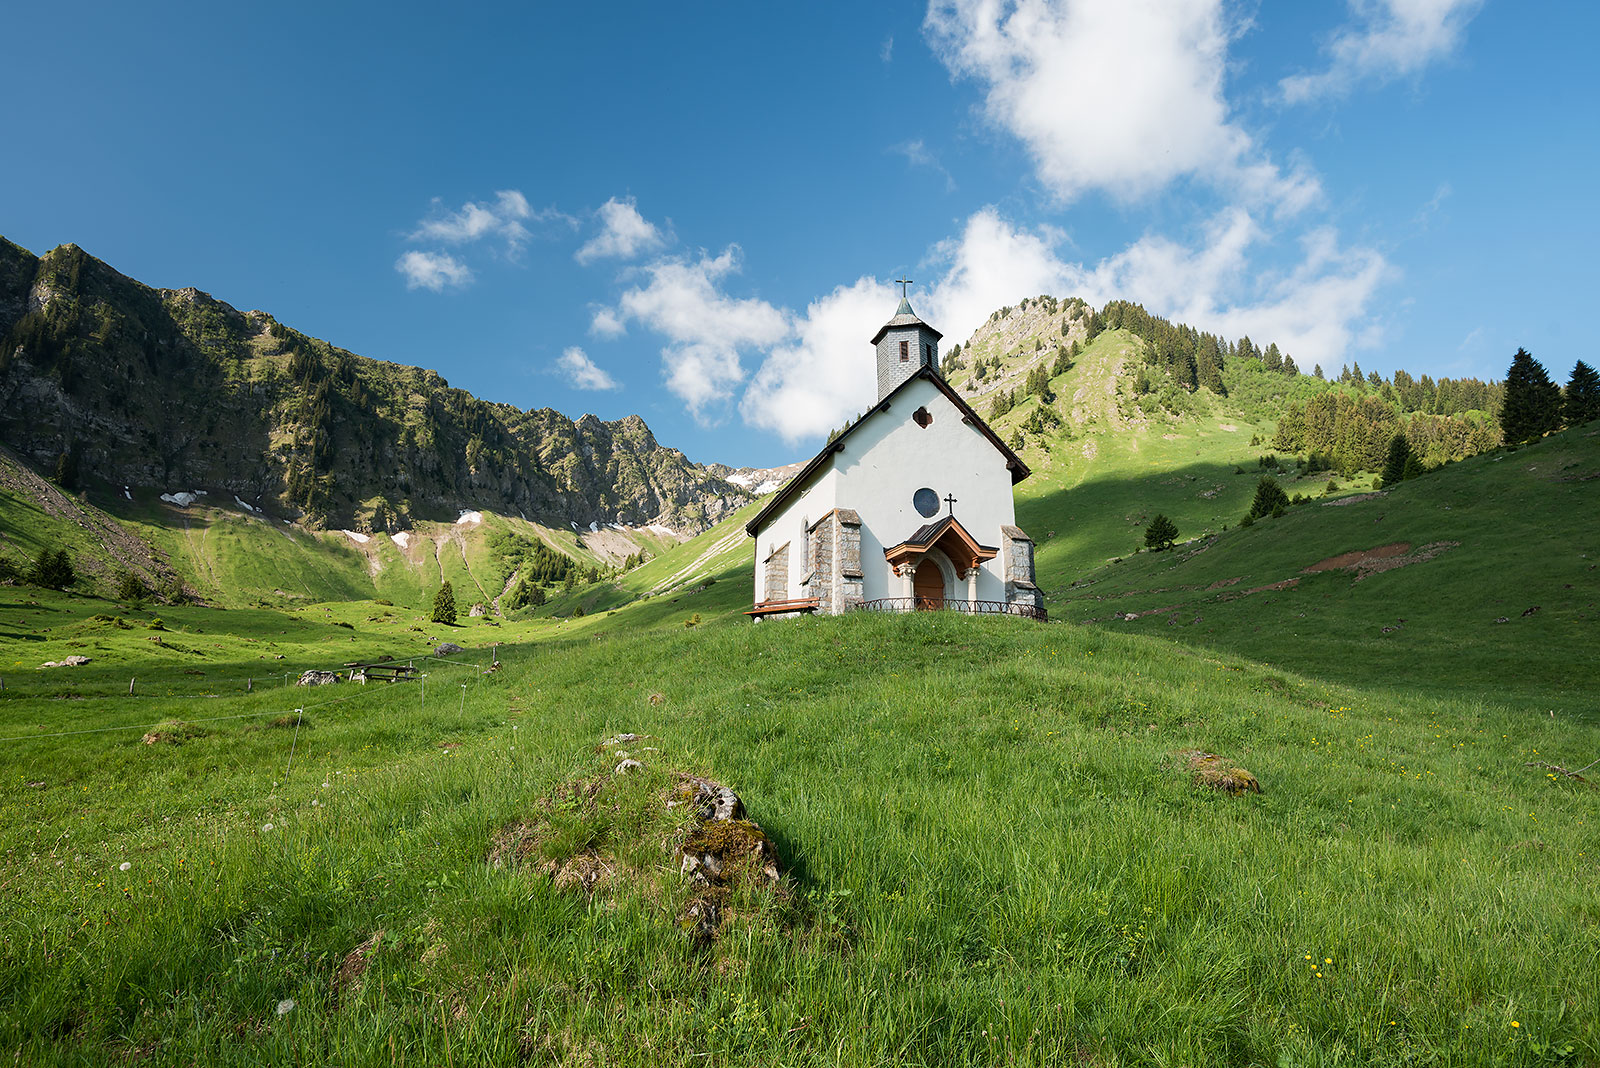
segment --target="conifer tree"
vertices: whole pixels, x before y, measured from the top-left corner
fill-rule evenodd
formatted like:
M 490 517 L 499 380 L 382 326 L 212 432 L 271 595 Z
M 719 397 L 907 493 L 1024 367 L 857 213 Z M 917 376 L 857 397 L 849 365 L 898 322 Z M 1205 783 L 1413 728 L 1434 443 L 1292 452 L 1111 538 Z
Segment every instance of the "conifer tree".
M 446 580 L 436 595 L 433 605 L 431 620 L 435 623 L 450 625 L 456 624 L 458 614 L 452 585 L 450 581 Z
M 1600 417 L 1600 377 L 1592 367 L 1580 360 L 1575 365 L 1565 391 L 1563 417 L 1567 426 L 1577 426 Z
M 76 574 L 69 555 L 65 549 L 53 550 L 46 547 L 40 553 L 30 571 L 29 579 L 32 583 L 42 587 L 61 590 L 73 585 L 76 580 Z
M 1278 482 L 1270 476 L 1262 476 L 1258 483 L 1255 495 L 1247 518 L 1252 520 L 1281 513 L 1290 503 L 1287 495 Z
M 1145 546 L 1155 553 L 1171 548 L 1178 535 L 1178 530 L 1170 519 L 1163 514 L 1158 513 L 1152 520 L 1145 532 Z
M 1262 355 L 1261 360 L 1263 367 L 1270 371 L 1278 371 L 1282 369 L 1283 359 L 1277 344 L 1272 341 Z
M 1408 466 L 1414 463 L 1415 458 L 1406 436 L 1402 433 L 1392 436 L 1389 446 L 1386 461 L 1381 473 L 1381 486 L 1388 487 L 1396 484 L 1405 479 Z
M 1561 392 L 1550 380 L 1544 367 L 1524 349 L 1519 347 L 1507 372 L 1500 418 L 1503 437 L 1507 444 L 1519 444 L 1535 441 L 1559 427 L 1561 418 Z

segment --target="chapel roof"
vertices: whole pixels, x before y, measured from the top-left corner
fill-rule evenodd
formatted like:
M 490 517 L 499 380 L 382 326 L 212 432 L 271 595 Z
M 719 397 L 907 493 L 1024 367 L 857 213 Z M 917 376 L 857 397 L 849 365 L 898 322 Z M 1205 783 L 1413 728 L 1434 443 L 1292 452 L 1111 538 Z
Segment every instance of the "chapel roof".
M 870 342 L 875 346 L 890 329 L 916 325 L 932 335 L 936 340 L 942 338 L 942 333 L 929 325 L 916 315 L 906 297 L 903 295 L 894 316 L 878 330 Z
M 892 401 L 913 382 L 924 379 L 930 382 L 951 401 L 961 414 L 963 421 L 976 428 L 1005 459 L 1013 485 L 1028 477 L 1032 473 L 1026 464 L 994 431 L 942 376 L 935 368 L 925 366 L 920 368 L 830 442 L 791 479 L 780 488 L 774 496 L 746 526 L 747 534 L 754 536 L 769 519 L 784 507 L 830 460 L 833 454 L 842 451 L 846 442 L 858 429 L 876 416 L 889 410 Z

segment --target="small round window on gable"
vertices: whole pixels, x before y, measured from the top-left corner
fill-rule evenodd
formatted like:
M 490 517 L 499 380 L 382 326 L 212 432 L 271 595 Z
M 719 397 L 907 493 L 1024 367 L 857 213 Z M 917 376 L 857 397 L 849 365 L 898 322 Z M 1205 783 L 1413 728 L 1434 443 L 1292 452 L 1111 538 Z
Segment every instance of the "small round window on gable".
M 913 414 L 912 419 L 919 427 L 926 428 L 932 423 L 933 418 L 930 412 L 924 407 L 919 407 Z
M 925 518 L 930 518 L 938 513 L 940 505 L 940 498 L 934 489 L 924 487 L 917 490 L 913 497 L 913 504 L 917 511 Z

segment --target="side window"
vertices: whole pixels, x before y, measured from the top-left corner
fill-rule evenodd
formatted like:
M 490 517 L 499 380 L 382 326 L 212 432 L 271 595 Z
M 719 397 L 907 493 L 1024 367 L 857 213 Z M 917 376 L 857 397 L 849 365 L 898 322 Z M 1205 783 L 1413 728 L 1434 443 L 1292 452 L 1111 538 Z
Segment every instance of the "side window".
M 899 357 L 902 362 L 909 361 L 909 342 L 905 340 L 899 341 Z

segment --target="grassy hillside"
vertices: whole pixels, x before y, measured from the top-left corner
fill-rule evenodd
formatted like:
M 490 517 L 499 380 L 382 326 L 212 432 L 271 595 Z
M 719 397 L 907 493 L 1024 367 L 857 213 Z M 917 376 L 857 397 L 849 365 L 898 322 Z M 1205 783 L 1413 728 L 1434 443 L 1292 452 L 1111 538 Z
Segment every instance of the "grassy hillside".
M 223 697 L 50 700 L 0 692 L 0 724 L 12 772 L 0 786 L 0 876 L 12 921 L 0 952 L 0 1042 L 25 1063 L 202 1063 L 1063 1064 L 1593 1063 L 1600 1055 L 1600 1012 L 1591 977 L 1600 944 L 1593 789 L 1528 761 L 1576 767 L 1595 757 L 1600 732 L 1565 715 L 1529 717 L 1499 705 L 1329 684 L 1149 638 L 1091 628 L 929 616 L 621 627 L 622 612 L 549 625 L 549 639 L 502 647 L 503 670 L 486 677 L 472 657 L 430 663 L 427 685 L 344 687 Z M 615 756 L 593 746 L 621 729 L 649 733 L 647 763 L 712 776 L 736 788 L 786 860 L 783 886 L 731 899 L 716 939 L 702 943 L 679 925 L 689 889 L 654 831 L 563 800 L 565 781 L 607 782 Z M 490 864 L 497 833 L 516 820 L 546 821 L 545 857 L 628 857 L 591 895 L 526 866 Z M 1218 751 L 1258 775 L 1264 794 L 1230 797 L 1193 785 L 1178 751 Z M 91 692 L 123 677 L 94 663 L 57 680 Z M 190 720 L 187 740 L 140 743 L 155 722 Z M 661 812 L 648 787 L 616 795 L 621 812 Z M 268 613 L 211 612 L 209 630 L 242 620 L 265 630 Z M 314 641 L 332 625 L 307 618 L 276 640 Z
M 0 948 L 0 1043 L 19 1063 L 774 1064 L 1600 1064 L 1595 774 L 1567 775 L 1600 757 L 1595 625 L 1600 433 L 1590 427 L 1466 461 L 1369 497 L 1370 479 L 1279 476 L 1309 502 L 1241 530 L 1275 408 L 1300 380 L 1238 367 L 1227 399 L 1200 392 L 1165 406 L 1130 388 L 1143 341 L 1108 329 L 1051 382 L 1061 423 L 1041 430 L 1033 396 L 995 420 L 1036 471 L 1018 490 L 1018 520 L 1034 535 L 1054 625 L 930 615 L 750 623 L 749 504 L 685 544 L 653 540 L 651 561 L 601 582 L 552 587 L 546 606 L 471 619 L 508 581 L 496 535 L 539 541 L 588 564 L 617 557 L 615 538 L 491 514 L 417 525 L 402 538 L 306 532 L 208 498 L 180 510 L 143 491 L 106 503 L 120 519 L 22 478 L 0 479 L 0 550 L 17 559 L 60 544 L 92 566 L 80 594 L 0 586 L 0 730 L 10 773 L 0 781 L 0 881 L 11 922 Z M 671 851 L 688 831 L 663 802 L 679 771 L 712 777 L 738 790 L 785 860 L 779 887 L 728 893 L 712 938 L 685 911 L 697 899 Z M 990 395 L 1051 356 L 1031 323 L 997 318 L 986 338 Z M 217 607 L 119 604 L 99 596 L 126 566 L 179 574 Z M 427 672 L 416 684 L 293 688 L 299 672 L 389 656 Z M 1186 752 L 1214 752 L 1257 776 L 1265 792 L 1230 798 L 1194 782 Z M 596 745 L 618 731 L 645 732 L 638 777 L 615 780 L 616 748 Z M 1158 510 L 1181 530 L 1174 552 L 1134 553 Z M 460 626 L 431 624 L 427 605 L 442 579 L 457 590 Z M 512 827 L 534 828 L 525 862 L 497 864 Z M 93 658 L 82 668 L 40 669 L 73 653 Z
M 1077 585 L 1063 590 L 1058 577 L 1052 609 L 1060 618 L 1164 635 L 1183 642 L 1236 652 L 1320 677 L 1402 692 L 1420 689 L 1469 699 L 1482 696 L 1542 710 L 1551 708 L 1600 720 L 1593 689 L 1600 668 L 1600 529 L 1587 519 L 1600 513 L 1600 430 L 1592 426 L 1557 434 L 1532 447 L 1476 457 L 1370 497 L 1309 503 L 1243 530 L 1236 526 L 1247 505 L 1235 502 L 1234 529 L 1211 537 L 1177 519 L 1184 543 L 1171 552 L 1138 555 L 1074 578 Z

